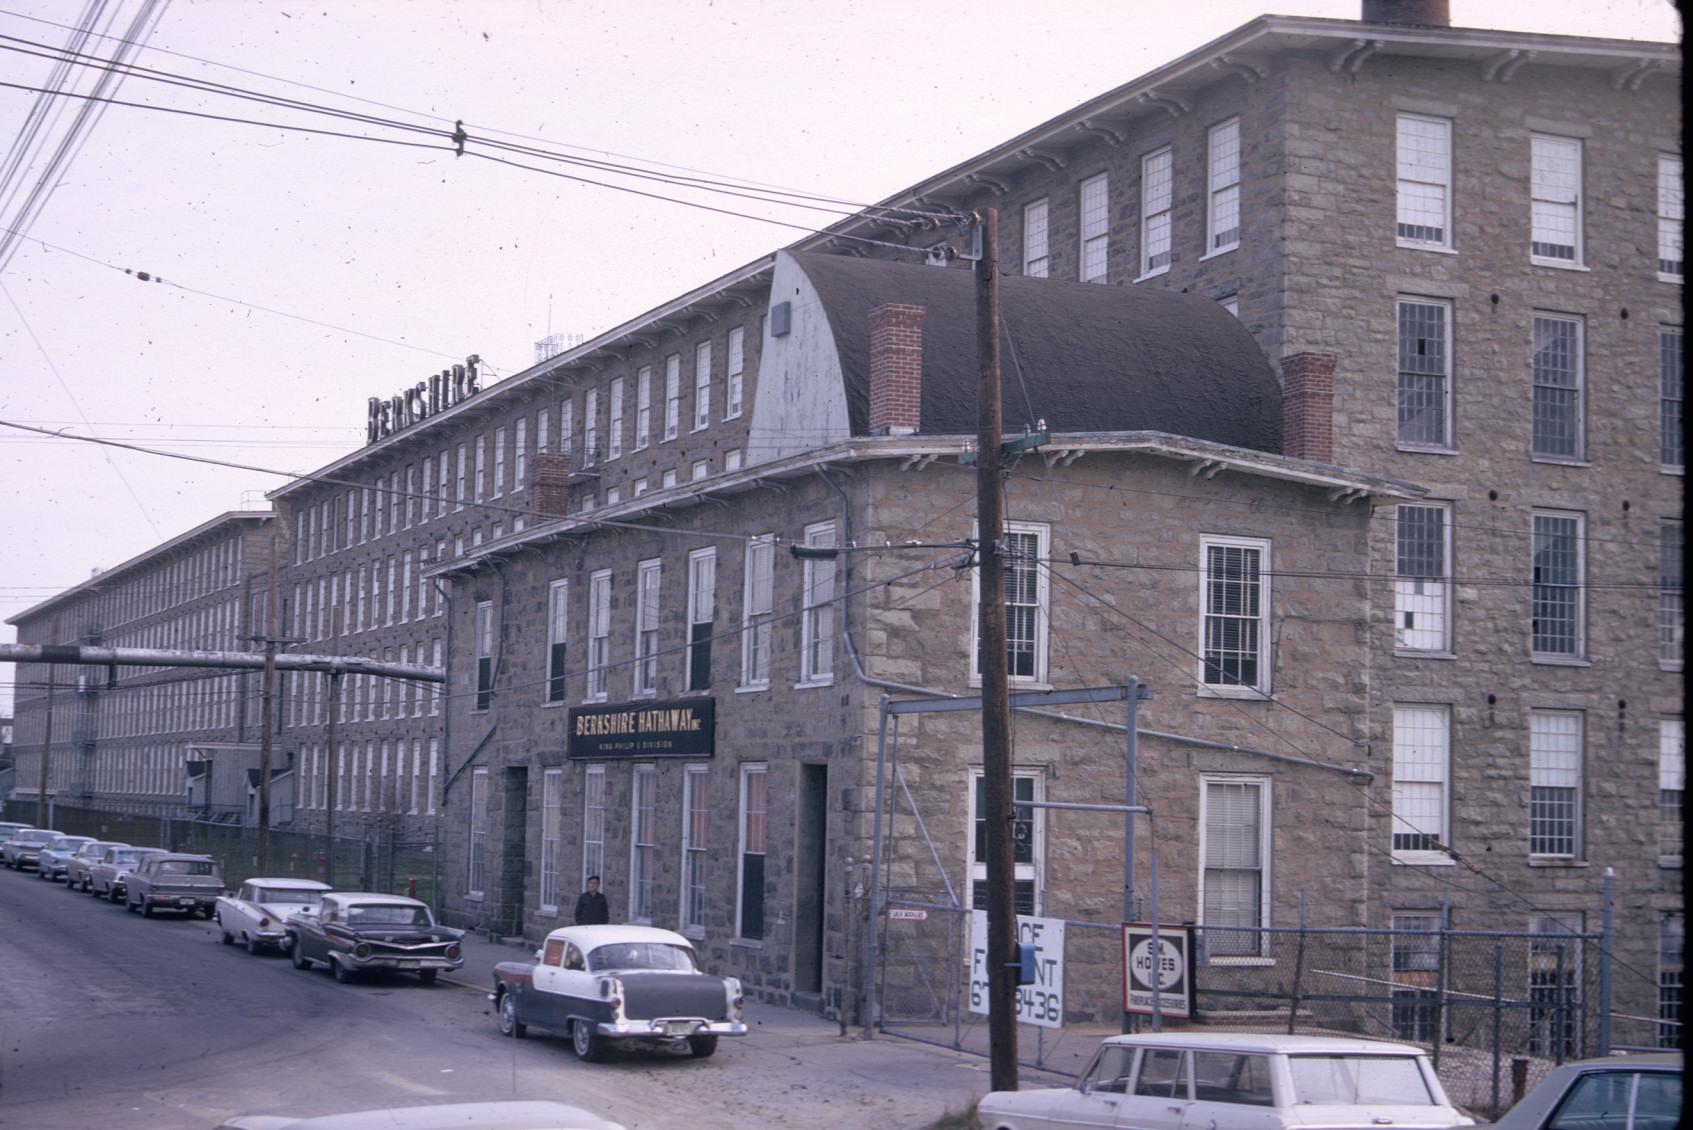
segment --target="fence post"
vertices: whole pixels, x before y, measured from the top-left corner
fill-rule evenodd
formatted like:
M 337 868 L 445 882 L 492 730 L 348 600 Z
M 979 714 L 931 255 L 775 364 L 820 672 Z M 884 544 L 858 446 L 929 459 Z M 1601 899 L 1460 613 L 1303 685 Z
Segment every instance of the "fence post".
M 1556 948 L 1554 1021 L 1555 1029 L 1552 1035 L 1555 1049 L 1554 1063 L 1562 1066 L 1565 1056 L 1565 1034 L 1567 1022 L 1567 1006 L 1565 976 L 1565 959 L 1566 947 L 1561 942 Z
M 1501 1026 L 1503 1006 L 1502 993 L 1503 976 L 1502 963 L 1502 945 L 1495 942 L 1493 951 L 1492 1063 L 1491 1112 L 1495 1119 L 1500 1115 L 1499 1098 L 1501 1059 Z
M 1608 1056 L 1611 1051 L 1612 979 L 1612 959 L 1614 940 L 1614 870 L 1607 866 L 1603 874 L 1602 897 L 1602 927 L 1599 960 L 1600 964 L 1599 981 L 1598 1056 Z
M 1299 899 L 1299 911 L 1300 929 L 1296 951 L 1296 960 L 1292 983 L 1292 989 L 1287 1029 L 1287 1033 L 1291 1035 L 1295 1032 L 1299 1007 L 1302 973 L 1306 944 L 1306 932 L 1308 924 L 1308 915 L 1307 892 L 1301 888 Z

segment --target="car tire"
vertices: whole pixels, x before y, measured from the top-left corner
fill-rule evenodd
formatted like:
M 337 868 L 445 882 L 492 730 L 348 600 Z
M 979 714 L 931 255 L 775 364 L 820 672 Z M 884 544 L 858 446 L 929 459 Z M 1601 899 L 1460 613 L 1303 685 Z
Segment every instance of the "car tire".
M 526 1036 L 527 1026 L 518 1021 L 515 993 L 508 991 L 501 994 L 498 1006 L 499 1027 L 502 1034 L 515 1039 L 521 1039 Z
M 301 944 L 298 938 L 293 938 L 289 947 L 290 961 L 295 969 L 308 971 L 312 969 L 314 963 L 308 958 L 304 957 Z
M 215 907 L 211 906 L 202 906 L 200 909 L 201 916 L 208 921 L 213 919 L 215 915 Z
M 332 957 L 329 962 L 333 976 L 336 982 L 345 985 L 353 982 L 353 972 L 342 963 Z
M 220 943 L 227 946 L 233 944 L 235 939 L 233 935 L 227 928 L 223 928 L 220 920 Z
M 145 918 L 152 918 L 154 915 L 154 906 L 149 902 L 143 900 L 139 905 L 140 911 Z
M 687 1038 L 689 1049 L 693 1057 L 702 1059 L 711 1057 L 717 1049 L 719 1036 L 712 1034 L 691 1036 Z
M 258 956 L 261 952 L 262 946 L 258 939 L 252 935 L 248 935 L 245 940 L 245 947 L 248 954 L 252 956 Z
M 116 887 L 108 887 L 107 896 L 110 902 L 117 903 L 123 901 Z
M 587 1062 L 597 1062 L 605 1058 L 606 1042 L 597 1032 L 591 1022 L 580 1020 L 572 1021 L 571 1029 L 572 1049 L 580 1060 Z
M 426 987 L 432 986 L 436 983 L 439 971 L 434 969 L 425 969 L 418 972 L 419 979 L 421 984 Z

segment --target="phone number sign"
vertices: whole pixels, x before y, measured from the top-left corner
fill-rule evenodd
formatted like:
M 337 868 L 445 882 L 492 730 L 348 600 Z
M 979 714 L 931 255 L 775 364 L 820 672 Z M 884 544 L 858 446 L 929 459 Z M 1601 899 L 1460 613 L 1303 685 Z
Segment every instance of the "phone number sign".
M 1050 1028 L 1061 1028 L 1063 1023 L 1064 920 L 1017 915 L 1016 919 L 1017 943 L 1035 945 L 1035 984 L 1018 986 L 1015 1014 L 1019 1022 Z M 970 1011 L 982 1014 L 988 1014 L 987 916 L 985 911 L 972 911 L 970 981 Z

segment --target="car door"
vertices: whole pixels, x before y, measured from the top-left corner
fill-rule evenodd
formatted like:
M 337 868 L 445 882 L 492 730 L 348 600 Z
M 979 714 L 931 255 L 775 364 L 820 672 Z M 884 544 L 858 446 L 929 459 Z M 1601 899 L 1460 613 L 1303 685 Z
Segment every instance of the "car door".
M 599 1000 L 599 977 L 587 971 L 586 954 L 575 942 L 565 941 L 561 964 L 551 971 L 550 992 L 558 994 L 553 998 L 560 1011 L 562 1021 L 572 1015 L 592 1015 L 587 1003 Z
M 1182 1113 L 1181 1130 L 1276 1130 L 1281 1124 L 1280 1112 L 1276 1110 L 1269 1055 L 1195 1049 L 1191 1054 L 1193 1098 Z
M 1116 1126 L 1136 1130 L 1180 1130 L 1184 1113 L 1191 1102 L 1191 1054 L 1185 1050 L 1152 1047 L 1141 1049 L 1133 1087 L 1119 1105 Z
M 1060 1095 L 1048 1110 L 1046 1124 L 1068 1130 L 1109 1130 L 1120 1125 L 1121 1107 L 1128 1091 L 1135 1048 L 1122 1045 L 1104 1044 L 1074 1088 Z
M 563 962 L 566 944 L 562 939 L 550 938 L 544 944 L 531 976 L 532 990 L 519 995 L 520 1014 L 526 1022 L 561 1031 L 566 1021 L 566 1011 L 559 993 L 559 975 Z

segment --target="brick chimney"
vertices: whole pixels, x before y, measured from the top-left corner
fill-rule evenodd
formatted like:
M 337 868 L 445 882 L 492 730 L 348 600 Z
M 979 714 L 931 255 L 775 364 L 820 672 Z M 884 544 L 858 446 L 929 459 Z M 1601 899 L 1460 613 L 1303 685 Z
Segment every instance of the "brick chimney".
M 532 463 L 533 483 L 533 508 L 538 517 L 562 517 L 568 513 L 571 458 L 567 453 L 545 452 L 536 455 Z
M 909 435 L 920 431 L 920 413 L 923 330 L 926 310 L 923 306 L 889 303 L 869 310 L 869 430 L 871 435 Z
M 1337 356 L 1331 353 L 1303 352 L 1284 357 L 1282 363 L 1283 415 L 1283 454 L 1324 463 L 1333 462 L 1333 387 Z
M 1361 11 L 1361 21 L 1367 23 L 1436 27 L 1450 27 L 1450 0 L 1362 0 Z

